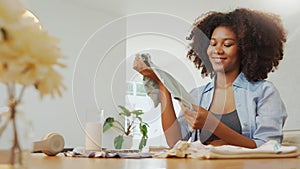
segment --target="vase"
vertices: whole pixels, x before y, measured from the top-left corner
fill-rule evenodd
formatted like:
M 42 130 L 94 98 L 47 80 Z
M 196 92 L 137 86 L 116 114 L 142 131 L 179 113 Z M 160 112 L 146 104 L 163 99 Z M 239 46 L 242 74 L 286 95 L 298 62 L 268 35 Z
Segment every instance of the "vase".
M 133 142 L 133 136 L 128 136 L 124 135 L 123 138 L 124 140 L 122 145 L 122 149 L 131 149 Z
M 26 114 L 20 111 L 16 111 L 15 106 L 12 110 L 10 106 L 9 111 L 1 113 L 0 120 L 0 157 L 0 169 L 2 165 L 9 166 L 15 169 L 24 169 L 28 168 L 28 163 L 31 151 L 32 151 L 32 123 L 26 116 Z

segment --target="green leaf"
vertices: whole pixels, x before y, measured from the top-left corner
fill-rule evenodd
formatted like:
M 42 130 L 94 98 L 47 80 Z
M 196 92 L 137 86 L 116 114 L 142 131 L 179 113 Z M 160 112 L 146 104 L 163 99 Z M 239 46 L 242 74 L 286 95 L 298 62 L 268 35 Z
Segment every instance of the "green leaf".
M 113 127 L 113 122 L 115 122 L 115 119 L 112 117 L 108 117 L 105 121 L 103 125 L 103 132 L 105 132 L 112 127 Z
M 121 149 L 122 147 L 122 146 L 124 139 L 122 135 L 117 136 L 114 140 L 114 145 L 115 149 Z
M 150 125 L 145 122 L 142 123 L 147 126 L 148 128 L 149 126 Z
M 131 113 L 128 109 L 123 106 L 119 105 L 118 107 L 124 112 L 122 112 L 118 114 L 123 115 L 128 117 L 132 114 Z
M 144 114 L 145 113 L 141 110 L 135 110 L 131 112 L 137 116 Z
M 147 137 L 147 131 L 148 133 L 147 125 L 145 124 L 140 124 L 140 131 L 143 136 L 143 137 Z
M 143 136 L 141 139 L 140 143 L 139 144 L 139 149 L 140 151 L 145 147 L 147 143 L 147 139 L 148 137 Z

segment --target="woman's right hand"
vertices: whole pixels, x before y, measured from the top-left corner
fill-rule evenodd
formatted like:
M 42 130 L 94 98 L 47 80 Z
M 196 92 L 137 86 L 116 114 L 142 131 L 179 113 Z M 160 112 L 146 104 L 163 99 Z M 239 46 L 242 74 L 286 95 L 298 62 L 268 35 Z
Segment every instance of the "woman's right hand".
M 185 119 L 190 126 L 194 129 L 207 130 L 211 132 L 213 132 L 217 125 L 220 121 L 213 115 L 207 110 L 200 106 L 194 105 L 192 103 L 193 108 L 192 110 L 188 108 L 184 105 L 181 102 L 181 110 Z
M 159 79 L 150 67 L 148 67 L 140 57 L 137 53 L 134 61 L 133 69 L 134 69 L 140 73 L 144 76 L 148 77 L 158 82 L 159 82 Z

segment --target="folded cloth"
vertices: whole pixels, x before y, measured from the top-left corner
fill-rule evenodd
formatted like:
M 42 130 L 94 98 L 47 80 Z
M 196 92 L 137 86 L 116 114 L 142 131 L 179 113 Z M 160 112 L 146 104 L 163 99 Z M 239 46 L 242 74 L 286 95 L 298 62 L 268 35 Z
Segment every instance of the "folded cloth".
M 68 152 L 64 152 L 64 155 L 68 157 L 79 157 L 92 158 L 96 158 L 105 157 L 108 155 L 103 151 L 97 152 L 81 153 L 76 152 L 72 151 L 66 151 Z
M 148 77 L 145 77 L 144 75 L 143 80 L 144 87 L 145 89 L 147 94 L 152 100 L 154 104 L 155 109 L 156 108 L 160 102 L 160 95 L 159 90 L 158 83 L 154 81 Z
M 87 151 L 83 148 L 79 147 L 81 148 L 76 147 L 78 148 L 74 148 L 73 151 L 68 151 L 63 154 L 67 157 L 71 157 L 90 158 L 151 158 L 154 154 L 155 153 L 142 152 L 138 152 L 138 150 L 113 150 L 95 151 Z
M 300 155 L 300 152 L 298 151 L 296 146 L 284 146 L 280 145 L 277 141 L 272 140 L 268 142 L 257 148 L 253 149 L 236 146 L 226 145 L 220 146 L 204 145 L 199 141 L 194 142 L 190 143 L 186 141 L 180 141 L 170 150 L 166 152 L 161 152 L 154 155 L 154 157 L 160 158 L 173 157 L 178 157 L 185 158 L 183 157 L 192 158 L 202 159 L 223 158 L 269 158 L 292 157 L 296 157 Z
M 84 154 L 78 153 L 71 151 L 67 151 L 69 152 L 64 152 L 64 155 L 67 157 L 73 157 L 90 158 L 133 158 L 137 159 L 142 158 L 150 158 L 155 154 L 150 152 L 146 153 L 111 153 L 102 151 L 100 152 L 91 152 Z
M 157 66 L 152 63 L 154 62 L 151 62 L 151 58 L 150 54 L 146 53 L 143 53 L 139 55 L 146 65 L 151 68 L 156 75 L 159 79 L 164 85 L 166 87 L 173 97 L 173 98 L 178 100 L 191 109 L 192 108 L 191 104 L 196 104 L 194 99 L 185 89 L 172 75 L 165 71 L 161 69 Z M 151 98 L 153 102 L 155 107 L 157 107 L 160 102 L 160 98 L 159 89 L 158 83 L 149 78 L 144 76 L 143 79 L 144 88 L 145 88 L 147 95 Z
M 157 82 L 148 77 L 144 76 L 143 79 L 144 88 L 145 88 L 147 94 L 152 100 L 154 104 L 155 109 L 156 108 L 160 102 L 160 98 L 159 87 Z M 155 67 L 152 61 L 151 62 L 151 58 L 150 54 L 146 53 L 142 53 L 141 55 L 140 53 L 140 57 L 148 67 L 153 68 L 151 67 Z

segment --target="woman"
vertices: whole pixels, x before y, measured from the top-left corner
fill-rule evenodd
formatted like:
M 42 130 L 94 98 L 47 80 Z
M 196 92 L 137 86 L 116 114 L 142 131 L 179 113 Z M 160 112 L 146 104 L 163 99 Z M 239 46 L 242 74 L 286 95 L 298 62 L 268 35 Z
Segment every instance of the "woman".
M 158 79 L 150 68 L 146 67 L 137 56 L 134 68 L 142 74 L 151 78 L 158 82 L 160 90 L 162 117 L 162 124 L 168 145 L 172 147 L 180 139 L 186 140 L 190 139 L 193 141 L 200 139 L 202 143 L 216 145 L 233 145 L 251 148 L 255 148 L 270 140 L 282 141 L 282 130 L 287 114 L 283 103 L 277 90 L 271 82 L 265 80 L 269 72 L 274 71 L 283 57 L 283 47 L 286 40 L 286 35 L 280 19 L 277 15 L 241 8 L 227 13 L 213 12 L 209 12 L 194 23 L 192 31 L 189 37 L 191 48 L 186 56 L 192 60 L 203 76 L 209 76 L 213 77 L 213 81 L 206 85 L 192 90 L 190 94 L 198 100 L 199 105 L 193 105 L 193 110 L 188 109 L 182 105 L 182 116 L 177 118 L 174 110 L 170 93 Z M 205 37 L 209 39 L 208 44 Z

